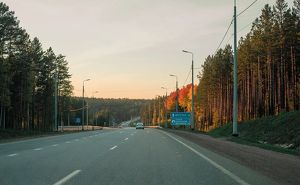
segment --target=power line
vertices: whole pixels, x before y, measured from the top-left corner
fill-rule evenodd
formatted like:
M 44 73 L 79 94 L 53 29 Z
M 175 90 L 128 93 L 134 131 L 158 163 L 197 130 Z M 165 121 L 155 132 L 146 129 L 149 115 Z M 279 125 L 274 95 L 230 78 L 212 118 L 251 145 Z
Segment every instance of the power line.
M 186 79 L 184 83 L 183 84 L 184 87 L 190 75 L 192 69 L 190 69 Z
M 253 22 L 248 23 L 246 26 L 245 26 L 236 32 L 238 33 L 249 27 L 249 26 L 253 24 Z M 233 34 L 231 34 L 225 45 L 227 45 L 233 36 Z
M 222 44 L 227 35 L 230 28 L 233 22 L 233 19 L 232 19 L 223 37 L 216 50 L 215 53 L 218 51 Z
M 238 14 L 237 13 L 237 18 L 239 16 L 245 12 L 259 0 L 254 0 L 251 4 Z
M 233 17 L 223 37 L 216 50 L 215 53 L 216 55 L 216 53 L 219 49 L 224 41 L 226 37 L 233 22 Z M 258 0 L 254 0 L 253 2 L 238 14 L 237 17 L 246 12 L 249 8 L 255 4 Z M 243 30 L 244 29 L 250 25 L 248 23 L 248 25 L 240 30 L 239 31 L 239 32 Z M 231 35 L 227 42 L 227 44 L 232 37 L 232 35 Z

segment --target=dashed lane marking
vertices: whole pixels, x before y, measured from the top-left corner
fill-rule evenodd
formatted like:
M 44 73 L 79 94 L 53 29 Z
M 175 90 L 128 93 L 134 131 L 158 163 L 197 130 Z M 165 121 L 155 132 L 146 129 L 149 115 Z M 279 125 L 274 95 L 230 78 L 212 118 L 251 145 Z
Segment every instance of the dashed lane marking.
M 60 180 L 53 184 L 54 185 L 61 185 L 68 181 L 69 180 L 76 175 L 82 171 L 80 170 L 76 170 L 74 171 Z
M 111 150 L 115 150 L 113 149 L 117 148 L 117 145 L 114 146 L 109 149 Z
M 32 150 L 38 151 L 43 150 L 43 148 L 36 148 Z
M 16 153 L 12 154 L 9 154 L 8 157 L 13 157 L 19 155 Z

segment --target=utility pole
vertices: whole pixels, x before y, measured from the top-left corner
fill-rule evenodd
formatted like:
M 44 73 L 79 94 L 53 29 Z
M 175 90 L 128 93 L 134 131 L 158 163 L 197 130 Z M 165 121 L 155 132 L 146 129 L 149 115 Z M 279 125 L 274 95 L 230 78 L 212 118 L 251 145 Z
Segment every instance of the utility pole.
M 82 98 L 82 123 L 81 121 L 82 125 L 82 130 L 84 130 L 84 111 L 85 107 L 84 94 L 84 83 L 85 81 L 89 81 L 91 79 L 87 79 L 83 81 L 83 85 Z
M 58 104 L 57 102 L 58 90 L 58 82 L 57 84 L 58 80 L 58 71 L 56 66 L 55 77 L 55 89 L 54 96 L 55 96 L 54 100 L 54 104 L 55 108 L 53 109 L 55 109 L 54 114 L 54 130 L 58 131 L 58 121 L 57 123 L 58 119 L 57 121 L 58 116 L 57 118 L 58 112 L 57 108 Z
M 167 88 L 163 87 L 161 87 L 161 88 L 166 90 L 165 101 L 164 105 L 165 111 L 165 123 L 164 127 L 167 128 L 167 120 L 168 122 L 167 115 Z
M 178 99 L 179 95 L 178 88 L 178 76 L 176 75 L 170 74 L 170 76 L 175 77 L 176 77 L 176 112 L 178 112 Z
M 88 118 L 88 101 L 86 104 L 86 115 L 87 119 L 86 122 L 86 126 L 88 126 L 89 119 Z
M 83 85 L 82 98 L 82 118 L 81 122 L 82 126 L 82 132 L 84 129 L 84 110 L 85 106 L 84 99 L 84 82 L 83 80 Z
M 234 85 L 233 94 L 233 130 L 232 135 L 234 136 L 238 136 L 237 125 L 237 121 L 238 103 L 238 86 L 237 82 L 238 78 L 237 73 L 237 65 L 238 61 L 237 54 L 237 21 L 236 16 L 237 18 L 236 7 L 236 0 L 234 0 L 234 67 L 233 72 L 234 82 L 233 87 Z
M 195 127 L 194 122 L 194 56 L 193 52 L 188 51 L 184 50 L 182 50 L 183 52 L 188 53 L 192 55 L 192 64 L 191 68 L 192 72 L 192 100 L 191 115 L 191 128 L 193 131 Z

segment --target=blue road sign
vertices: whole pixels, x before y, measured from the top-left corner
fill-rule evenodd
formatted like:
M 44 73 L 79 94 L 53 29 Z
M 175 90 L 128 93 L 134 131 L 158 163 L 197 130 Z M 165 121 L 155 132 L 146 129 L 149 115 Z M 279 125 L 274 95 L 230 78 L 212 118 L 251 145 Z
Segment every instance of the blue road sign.
M 171 125 L 175 126 L 178 125 L 191 125 L 191 120 L 190 122 L 191 117 L 191 113 L 189 112 L 171 112 Z
M 79 125 L 81 123 L 81 119 L 79 118 L 75 118 L 75 123 Z

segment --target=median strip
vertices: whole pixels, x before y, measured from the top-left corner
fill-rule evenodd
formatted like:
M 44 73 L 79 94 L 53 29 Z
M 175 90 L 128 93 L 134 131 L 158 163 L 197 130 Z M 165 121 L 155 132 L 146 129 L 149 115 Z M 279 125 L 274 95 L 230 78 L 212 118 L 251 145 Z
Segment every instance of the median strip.
M 82 171 L 80 170 L 76 170 L 74 171 L 62 179 L 52 185 L 61 185 L 68 181 L 69 180 L 76 175 Z

